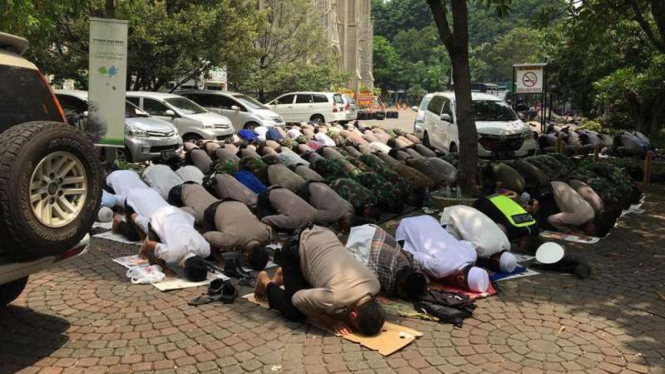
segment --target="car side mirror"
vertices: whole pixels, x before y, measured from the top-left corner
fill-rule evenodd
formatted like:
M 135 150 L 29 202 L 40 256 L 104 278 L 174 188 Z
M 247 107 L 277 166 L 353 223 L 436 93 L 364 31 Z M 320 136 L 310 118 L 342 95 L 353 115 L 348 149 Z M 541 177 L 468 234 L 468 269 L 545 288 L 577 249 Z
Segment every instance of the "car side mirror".
M 238 106 L 234 105 L 230 107 L 232 108 L 231 109 L 234 111 L 240 111 L 240 108 Z
M 417 112 L 418 112 L 418 107 L 416 106 L 412 106 L 411 109 L 412 111 Z
M 518 118 L 523 121 L 525 121 L 526 120 L 526 116 L 522 113 L 518 113 Z
M 452 118 L 450 114 L 446 113 L 442 113 L 440 117 L 441 120 L 448 122 L 452 122 Z
M 176 116 L 175 112 L 173 110 L 169 109 L 164 112 L 165 116 L 174 117 Z

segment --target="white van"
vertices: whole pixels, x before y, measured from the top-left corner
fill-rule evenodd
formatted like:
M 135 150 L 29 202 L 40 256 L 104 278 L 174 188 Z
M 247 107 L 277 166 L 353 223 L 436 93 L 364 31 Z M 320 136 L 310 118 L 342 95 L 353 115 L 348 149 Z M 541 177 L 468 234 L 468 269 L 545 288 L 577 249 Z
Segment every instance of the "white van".
M 137 106 L 152 116 L 169 122 L 173 124 L 181 135 L 184 141 L 194 141 L 202 139 L 222 140 L 232 136 L 234 132 L 233 126 L 228 118 L 220 114 L 211 112 L 202 107 L 190 100 L 182 96 L 174 94 L 158 92 L 152 92 L 134 91 L 126 93 L 126 100 Z
M 532 130 L 522 122 L 512 108 L 505 102 L 495 96 L 482 93 L 472 93 L 472 97 L 478 138 L 478 156 L 484 158 L 505 159 L 528 156 L 536 153 L 536 143 Z M 422 139 L 425 144 L 446 152 L 457 152 L 459 145 L 459 135 L 455 110 L 455 96 L 453 92 L 445 92 L 443 93 L 434 93 L 427 105 L 422 125 L 414 128 L 417 136 Z
M 252 129 L 259 126 L 270 127 L 284 126 L 285 124 L 282 117 L 254 99 L 244 94 L 234 92 L 213 90 L 184 90 L 177 93 L 193 101 L 207 109 L 225 116 L 230 119 L 236 131 L 247 128 Z
M 278 97 L 266 105 L 273 111 L 282 116 L 286 122 L 302 122 L 313 121 L 318 123 L 344 121 L 346 120 L 345 105 L 342 95 L 338 93 L 326 92 L 292 92 Z

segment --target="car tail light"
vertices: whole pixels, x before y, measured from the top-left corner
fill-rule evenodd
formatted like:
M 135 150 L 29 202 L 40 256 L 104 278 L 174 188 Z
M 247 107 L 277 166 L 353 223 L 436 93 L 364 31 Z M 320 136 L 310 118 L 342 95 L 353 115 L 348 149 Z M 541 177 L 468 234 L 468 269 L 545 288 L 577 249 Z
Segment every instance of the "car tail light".
M 333 103 L 333 107 L 332 111 L 333 113 L 337 113 L 338 111 L 337 105 L 334 101 Z
M 44 75 L 40 72 L 38 72 L 38 74 L 41 80 L 45 87 L 49 92 L 51 96 L 51 97 L 55 104 L 63 123 L 67 123 L 67 120 L 63 110 L 58 100 L 50 86 Z
M 345 110 L 348 111 L 350 110 L 350 103 L 347 103 L 345 107 Z

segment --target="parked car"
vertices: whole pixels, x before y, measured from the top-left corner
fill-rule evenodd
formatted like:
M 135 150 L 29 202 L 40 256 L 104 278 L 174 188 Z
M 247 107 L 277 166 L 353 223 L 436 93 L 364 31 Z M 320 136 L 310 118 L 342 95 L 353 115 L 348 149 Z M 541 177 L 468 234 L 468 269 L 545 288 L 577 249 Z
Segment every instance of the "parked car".
M 207 109 L 225 116 L 230 119 L 236 131 L 247 128 L 252 129 L 260 126 L 269 127 L 284 126 L 285 122 L 280 115 L 272 111 L 267 107 L 256 100 L 244 94 L 226 91 L 210 90 L 184 90 L 177 93 L 193 101 Z
M 414 123 L 413 127 L 414 129 L 414 133 L 419 134 L 417 133 L 422 133 L 422 127 L 424 122 L 425 114 L 428 105 L 434 95 L 435 94 L 426 94 L 423 98 L 419 106 L 414 106 L 410 109 L 417 113 Z
M 346 113 L 345 120 L 339 122 L 343 124 L 353 121 L 357 120 L 358 118 L 357 106 L 355 100 L 349 96 L 343 93 L 342 97 L 344 101 L 344 112 Z
M 343 121 L 347 118 L 344 109 L 344 100 L 341 94 L 328 92 L 294 92 L 282 95 L 267 104 L 269 108 L 283 117 L 286 122 L 300 122 L 313 121 L 318 123 Z
M 531 129 L 519 119 L 517 115 L 508 104 L 495 96 L 482 93 L 472 93 L 475 121 L 478 134 L 478 153 L 481 158 L 507 159 L 532 155 L 536 152 L 536 142 Z M 434 93 L 425 112 L 423 125 L 420 130 L 416 128 L 416 135 L 423 139 L 424 143 L 446 152 L 458 152 L 459 139 L 456 114 L 455 113 L 455 96 L 453 92 Z
M 0 307 L 7 305 L 19 296 L 25 287 L 30 275 L 61 261 L 84 253 L 89 243 L 88 233 L 97 215 L 102 194 L 102 167 L 95 155 L 94 146 L 87 136 L 66 123 L 64 114 L 47 81 L 34 64 L 22 57 L 29 44 L 25 39 L 0 32 L 0 239 Z
M 126 97 L 128 101 L 137 106 L 152 116 L 172 123 L 176 128 L 182 137 L 184 141 L 194 141 L 202 139 L 222 140 L 232 136 L 234 131 L 231 121 L 226 117 L 217 113 L 211 112 L 192 101 L 182 96 L 169 93 L 153 92 L 134 91 L 126 93 Z
M 171 123 L 152 117 L 130 102 L 126 102 L 125 111 L 125 148 L 118 148 L 118 159 L 130 162 L 139 162 L 162 158 L 167 159 L 171 158 L 182 151 L 183 142 L 177 130 Z M 75 90 L 56 90 L 55 93 L 69 123 L 75 125 L 80 129 L 84 129 L 87 120 L 88 92 Z

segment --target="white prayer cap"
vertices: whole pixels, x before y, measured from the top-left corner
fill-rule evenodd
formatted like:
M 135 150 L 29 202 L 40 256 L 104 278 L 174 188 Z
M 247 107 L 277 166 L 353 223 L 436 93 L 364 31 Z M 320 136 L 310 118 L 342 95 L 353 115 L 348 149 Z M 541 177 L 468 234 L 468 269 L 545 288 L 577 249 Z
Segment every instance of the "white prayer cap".
M 101 207 L 98 213 L 98 221 L 101 222 L 110 222 L 113 218 L 113 212 L 110 208 L 106 207 Z
M 500 260 L 500 268 L 502 273 L 510 273 L 514 271 L 517 266 L 517 260 L 515 256 L 511 253 L 507 252 L 505 252 L 501 255 Z
M 486 270 L 478 267 L 472 267 L 468 274 L 467 280 L 470 291 L 476 292 L 483 293 L 487 291 L 490 283 L 489 276 Z

